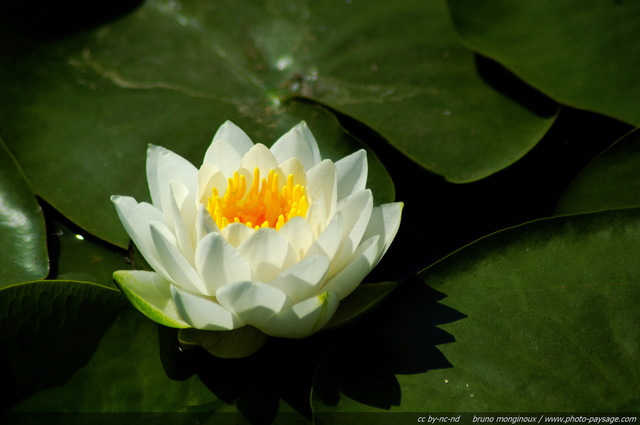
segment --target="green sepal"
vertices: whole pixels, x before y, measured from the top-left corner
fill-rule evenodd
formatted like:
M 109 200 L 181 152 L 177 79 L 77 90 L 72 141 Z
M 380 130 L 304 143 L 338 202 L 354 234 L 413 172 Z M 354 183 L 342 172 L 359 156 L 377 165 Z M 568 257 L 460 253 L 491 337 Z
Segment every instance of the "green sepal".
M 170 287 L 171 283 L 165 280 L 156 273 L 152 272 L 132 270 L 121 270 L 114 272 L 113 277 L 116 283 L 122 292 L 136 309 L 152 320 L 162 325 L 178 329 L 188 328 L 190 325 L 181 319 L 176 310 L 171 296 Z

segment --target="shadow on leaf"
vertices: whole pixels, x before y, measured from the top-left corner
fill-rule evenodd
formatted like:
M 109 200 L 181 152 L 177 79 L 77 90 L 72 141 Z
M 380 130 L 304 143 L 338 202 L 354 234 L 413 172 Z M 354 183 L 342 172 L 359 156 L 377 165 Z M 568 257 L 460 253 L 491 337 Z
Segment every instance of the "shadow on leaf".
M 63 385 L 81 368 L 88 362 L 97 348 L 101 338 L 125 305 L 118 292 L 87 283 L 59 281 L 37 281 L 13 286 L 0 291 L 0 351 L 2 355 L 3 374 L 9 374 L 10 379 L 2 380 L 5 396 L 0 407 L 0 413 L 40 390 Z
M 0 2 L 0 9 L 2 13 L 0 21 L 4 26 L 17 31 L 26 33 L 30 36 L 42 39 L 66 36 L 73 33 L 97 27 L 117 19 L 132 12 L 142 4 L 143 0 L 133 0 L 100 1 L 89 5 L 84 2 L 77 1 L 51 2 L 40 0 L 30 0 L 22 2 Z
M 559 107 L 557 103 L 542 93 L 528 85 L 502 65 L 488 58 L 475 54 L 476 68 L 479 75 L 489 86 L 510 98 L 531 112 L 541 117 L 550 118 L 557 114 Z
M 439 303 L 444 296 L 415 279 L 403 284 L 377 308 L 348 325 L 322 332 L 303 340 L 271 338 L 260 351 L 248 357 L 239 359 L 218 359 L 199 347 L 184 351 L 179 350 L 175 330 L 165 329 L 160 333 L 160 342 L 163 365 L 168 376 L 181 381 L 195 373 L 211 392 L 226 404 L 235 406 L 244 417 L 254 424 L 266 424 L 282 420 L 282 414 L 292 409 L 307 420 L 312 420 L 311 392 L 325 404 L 336 405 L 342 394 L 363 404 L 385 409 L 401 404 L 402 394 L 395 374 L 416 374 L 452 366 L 435 346 L 454 341 L 453 337 L 436 326 L 465 317 L 460 313 Z
M 183 380 L 195 373 L 212 393 L 227 404 L 235 406 L 246 419 L 255 424 L 272 423 L 280 413 L 282 400 L 305 418 L 311 419 L 310 394 L 313 378 L 324 353 L 326 344 L 324 335 L 318 335 L 302 340 L 270 339 L 262 349 L 249 357 L 236 359 L 225 359 L 214 357 L 198 346 L 182 352 L 177 344 L 177 336 L 175 330 L 166 328 L 160 333 L 161 357 L 167 375 L 173 379 Z
M 454 337 L 436 326 L 458 320 L 466 316 L 437 302 L 445 296 L 413 279 L 401 286 L 399 291 L 373 315 L 359 325 L 345 330 L 331 345 L 318 373 L 314 386 L 314 397 L 329 406 L 335 406 L 340 402 L 341 394 L 360 403 L 382 409 L 388 409 L 401 404 L 402 394 L 395 374 L 414 374 L 425 373 L 431 370 L 452 367 L 436 346 L 454 341 Z

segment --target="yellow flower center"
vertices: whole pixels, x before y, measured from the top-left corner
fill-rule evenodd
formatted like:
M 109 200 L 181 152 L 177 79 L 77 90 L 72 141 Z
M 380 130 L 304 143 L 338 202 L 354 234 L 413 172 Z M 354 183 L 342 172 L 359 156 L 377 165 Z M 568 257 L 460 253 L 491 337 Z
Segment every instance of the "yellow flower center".
M 296 216 L 305 217 L 309 206 L 306 194 L 305 187 L 294 183 L 294 176 L 289 173 L 285 185 L 279 186 L 278 175 L 274 170 L 270 170 L 267 177 L 261 179 L 259 170 L 256 166 L 253 173 L 253 179 L 250 188 L 247 192 L 247 185 L 245 177 L 235 171 L 232 178 L 227 178 L 227 187 L 224 195 L 220 196 L 217 188 L 212 188 L 212 195 L 208 200 L 207 209 L 220 229 L 222 229 L 231 223 L 242 223 L 250 227 L 257 229 L 269 227 L 279 230 L 287 221 Z

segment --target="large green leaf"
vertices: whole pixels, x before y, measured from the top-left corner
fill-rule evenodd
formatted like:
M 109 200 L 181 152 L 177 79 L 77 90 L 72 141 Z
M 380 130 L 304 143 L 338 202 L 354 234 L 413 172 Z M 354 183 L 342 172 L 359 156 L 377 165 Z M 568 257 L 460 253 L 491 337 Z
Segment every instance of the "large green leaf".
M 424 167 L 456 183 L 465 183 L 481 179 L 517 161 L 542 138 L 554 119 L 553 108 L 538 115 L 524 106 L 532 99 L 527 98 L 522 104 L 515 101 L 516 93 L 502 93 L 493 89 L 482 79 L 473 55 L 460 45 L 452 28 L 444 0 L 404 0 L 391 2 L 379 0 L 362 2 L 311 2 L 309 16 L 317 41 L 309 48 L 312 65 L 305 74 L 318 79 L 308 95 L 363 122 L 382 135 L 394 146 Z
M 11 286 L 0 291 L 0 340 L 5 358 L 13 368 L 16 377 L 18 405 L 13 408 L 13 412 L 153 412 L 214 411 L 216 405 L 222 405 L 196 377 L 177 380 L 170 378 L 171 374 L 178 374 L 175 360 L 171 360 L 172 351 L 177 354 L 177 338 L 163 338 L 158 332 L 159 327 L 131 308 L 123 295 L 118 291 L 85 282 L 63 281 L 39 281 Z M 2 385 L 11 385 L 9 380 Z
M 0 235 L 0 287 L 14 283 L 44 278 L 48 273 L 48 261 L 45 229 L 43 215 L 34 195 L 26 181 L 22 172 L 15 162 L 13 157 L 0 138 Z
M 405 358 L 420 344 L 443 343 L 427 336 L 428 328 L 438 323 L 452 322 L 442 326 L 456 341 L 438 347 L 453 367 L 447 367 L 446 362 L 435 363 L 424 369 L 396 369 L 398 389 L 376 399 L 366 398 L 366 388 L 356 392 L 358 380 L 343 374 L 330 380 L 332 368 L 327 366 L 319 375 L 315 400 L 315 412 L 378 411 L 382 407 L 398 412 L 472 412 L 639 411 L 640 365 L 637 361 L 640 351 L 640 261 L 640 209 L 629 209 L 540 220 L 488 236 L 447 257 L 421 273 L 421 277 L 428 286 L 446 294 L 446 298 L 435 305 L 432 297 L 407 297 L 407 301 L 398 305 L 397 312 L 403 318 L 384 331 L 377 340 L 376 352 L 404 353 Z M 334 356 L 345 371 L 357 367 L 357 358 Z M 410 341 L 389 335 L 418 333 L 409 328 L 423 328 L 424 336 Z M 458 320 L 441 304 L 449 306 L 467 317 Z M 440 319 L 431 322 L 423 320 L 426 308 Z M 318 419 L 330 421 L 341 418 L 321 413 Z M 340 383 L 341 394 L 329 391 L 336 382 Z
M 602 210 L 635 207 L 640 207 L 640 131 L 634 131 L 620 140 L 608 150 L 592 161 L 571 184 L 564 193 L 556 210 L 556 214 L 563 214 L 598 211 Z
M 568 105 L 609 115 L 635 125 L 640 125 L 640 78 L 636 71 L 640 66 L 640 44 L 635 42 L 640 36 L 640 3 L 632 1 L 568 0 L 563 1 L 545 0 L 526 2 L 518 2 L 507 0 L 484 0 L 481 5 L 472 0 L 448 0 L 454 23 L 465 43 L 475 50 L 500 62 L 523 79 L 557 101 Z
M 0 290 L 0 367 L 4 377 L 0 384 L 13 398 L 3 398 L 0 413 L 10 408 L 2 419 L 12 423 L 98 423 L 156 423 L 187 424 L 239 420 L 239 415 L 255 423 L 268 423 L 279 417 L 278 423 L 300 423 L 304 418 L 298 411 L 309 417 L 309 395 L 312 378 L 323 352 L 322 337 L 300 341 L 272 339 L 259 353 L 245 359 L 218 359 L 198 348 L 190 350 L 179 348 L 177 330 L 157 325 L 132 308 L 119 291 L 86 282 L 47 280 L 19 284 Z
M 537 142 L 553 119 L 536 115 L 487 86 L 477 75 L 472 55 L 456 44 L 441 1 L 363 2 L 314 2 L 281 0 L 257 2 L 216 1 L 172 2 L 150 0 L 136 13 L 93 31 L 36 45 L 14 42 L 0 61 L 4 81 L 11 82 L 0 87 L 0 124 L 4 136 L 23 166 L 36 192 L 78 225 L 124 248 L 127 240 L 108 201 L 110 194 L 131 194 L 142 200 L 147 197 L 144 176 L 144 151 L 148 143 L 166 146 L 198 164 L 217 126 L 228 118 L 244 128 L 255 141 L 270 143 L 301 119 L 307 120 L 325 156 L 336 159 L 361 147 L 360 143 L 342 128 L 330 112 L 300 97 L 321 103 L 361 120 L 426 167 L 454 181 L 473 181 L 515 162 Z M 372 154 L 369 184 L 380 203 L 392 194 L 389 178 Z
M 0 344 L 2 359 L 4 393 L 11 396 L 3 398 L 2 407 L 15 403 L 40 390 L 64 384 L 79 369 L 85 365 L 92 355 L 105 331 L 113 322 L 126 303 L 119 292 L 88 283 L 52 280 L 21 283 L 0 289 Z

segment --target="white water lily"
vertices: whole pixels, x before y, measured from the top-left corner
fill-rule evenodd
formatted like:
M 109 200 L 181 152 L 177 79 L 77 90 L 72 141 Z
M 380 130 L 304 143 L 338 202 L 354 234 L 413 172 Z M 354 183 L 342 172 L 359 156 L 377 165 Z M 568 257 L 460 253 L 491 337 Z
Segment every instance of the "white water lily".
M 147 154 L 147 175 L 152 203 L 138 202 L 133 197 L 114 195 L 112 199 L 120 219 L 131 238 L 154 271 L 117 271 L 113 277 L 133 305 L 152 320 L 169 327 L 210 331 L 228 331 L 249 325 L 271 337 L 303 338 L 323 328 L 335 312 L 341 299 L 349 295 L 383 256 L 396 234 L 400 223 L 402 204 L 397 202 L 374 207 L 372 192 L 365 187 L 368 167 L 365 151 L 361 150 L 338 161 L 322 160 L 316 140 L 303 121 L 268 148 L 262 144 L 254 144 L 240 128 L 227 121 L 218 129 L 199 169 L 177 154 L 159 146 L 150 145 Z

